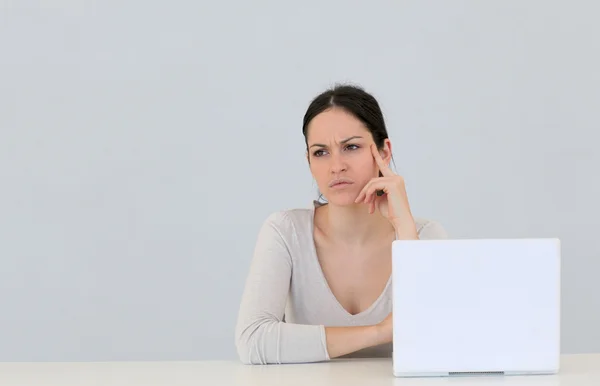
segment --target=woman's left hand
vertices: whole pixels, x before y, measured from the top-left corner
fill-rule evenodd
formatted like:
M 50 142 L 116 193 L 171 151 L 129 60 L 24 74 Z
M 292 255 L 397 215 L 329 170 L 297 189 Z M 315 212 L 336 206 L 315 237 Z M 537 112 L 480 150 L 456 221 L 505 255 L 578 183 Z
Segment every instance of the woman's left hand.
M 357 203 L 363 202 L 369 205 L 369 213 L 374 213 L 376 207 L 382 215 L 387 218 L 396 230 L 397 236 L 404 239 L 408 238 L 411 239 L 416 238 L 416 231 L 414 221 L 411 213 L 403 177 L 396 174 L 385 164 L 374 144 L 371 144 L 370 149 L 383 177 L 377 177 L 368 182 L 359 194 L 355 201 Z M 377 191 L 384 191 L 381 196 L 377 196 Z

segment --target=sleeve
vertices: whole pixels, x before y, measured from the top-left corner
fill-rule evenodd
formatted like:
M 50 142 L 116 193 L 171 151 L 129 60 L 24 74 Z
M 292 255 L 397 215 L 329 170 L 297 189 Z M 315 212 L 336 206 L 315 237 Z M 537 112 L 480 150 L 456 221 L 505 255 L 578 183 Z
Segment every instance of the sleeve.
M 304 363 L 330 360 L 327 352 L 324 326 L 292 324 L 284 322 L 284 314 L 289 291 L 292 271 L 292 260 L 288 245 L 282 233 L 293 231 L 291 224 L 285 227 L 286 219 L 284 212 L 279 212 L 270 216 L 261 227 L 255 247 L 239 310 L 235 334 L 235 342 L 239 358 L 243 364 Z
M 422 240 L 448 239 L 448 234 L 444 228 L 439 222 L 435 221 L 427 221 L 418 231 L 419 239 Z

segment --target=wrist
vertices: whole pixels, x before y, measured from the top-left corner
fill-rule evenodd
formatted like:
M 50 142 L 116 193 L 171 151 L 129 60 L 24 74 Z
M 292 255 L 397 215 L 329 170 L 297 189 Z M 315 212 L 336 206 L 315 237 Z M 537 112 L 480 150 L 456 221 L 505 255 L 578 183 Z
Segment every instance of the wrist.
M 380 324 L 376 324 L 376 325 L 369 326 L 370 332 L 371 345 L 375 346 L 381 344 L 383 339 L 382 340 L 383 333 Z
M 418 239 L 418 234 L 414 220 L 410 217 L 401 221 L 394 221 L 392 224 L 396 235 L 396 239 L 401 240 L 414 240 Z
M 371 326 L 372 329 L 373 345 L 379 345 L 383 344 L 388 343 L 391 341 L 389 328 L 387 328 L 380 323 L 375 325 Z

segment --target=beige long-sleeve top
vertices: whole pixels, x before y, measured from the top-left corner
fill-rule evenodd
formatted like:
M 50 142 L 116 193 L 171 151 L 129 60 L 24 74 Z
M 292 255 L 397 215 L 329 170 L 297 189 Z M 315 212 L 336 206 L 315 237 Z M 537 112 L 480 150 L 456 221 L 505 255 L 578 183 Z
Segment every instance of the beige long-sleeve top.
M 235 334 L 236 347 L 240 360 L 245 364 L 300 363 L 326 361 L 330 359 L 327 351 L 325 326 L 357 326 L 378 324 L 392 311 L 392 278 L 390 277 L 382 294 L 369 308 L 358 314 L 352 315 L 346 311 L 333 294 L 326 280 L 317 257 L 313 235 L 315 207 L 322 204 L 315 202 L 310 207 L 276 212 L 269 216 L 260 229 L 240 305 Z M 419 239 L 438 239 L 447 238 L 446 232 L 438 222 L 415 218 Z M 392 343 L 363 349 L 344 357 L 390 357 L 392 352 Z

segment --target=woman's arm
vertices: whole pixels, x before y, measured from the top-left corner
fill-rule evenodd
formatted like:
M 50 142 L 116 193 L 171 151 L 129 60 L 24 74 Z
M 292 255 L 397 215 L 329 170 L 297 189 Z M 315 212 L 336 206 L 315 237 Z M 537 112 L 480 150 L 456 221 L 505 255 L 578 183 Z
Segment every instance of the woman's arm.
M 391 313 L 386 319 L 377 325 L 365 326 L 339 327 L 326 327 L 327 348 L 330 358 L 334 358 L 348 354 L 366 348 L 390 342 L 392 341 L 392 334 Z
M 368 347 L 391 342 L 391 324 L 384 321 L 378 325 L 369 326 L 331 327 L 287 323 L 283 321 L 284 313 L 290 286 L 292 263 L 288 247 L 281 232 L 294 231 L 284 213 L 280 212 L 270 216 L 261 227 L 241 302 L 236 329 L 236 345 L 239 358 L 245 364 L 302 363 L 324 361 L 360 350 Z
M 295 363 L 324 361 L 329 359 L 327 351 L 324 326 L 292 324 L 283 321 L 285 308 L 290 286 L 292 262 L 287 244 L 281 232 L 293 231 L 284 213 L 279 212 L 270 216 L 263 225 L 259 233 L 241 301 L 236 328 L 235 339 L 238 355 L 241 361 L 246 364 Z

